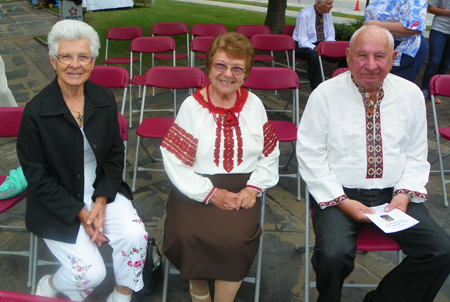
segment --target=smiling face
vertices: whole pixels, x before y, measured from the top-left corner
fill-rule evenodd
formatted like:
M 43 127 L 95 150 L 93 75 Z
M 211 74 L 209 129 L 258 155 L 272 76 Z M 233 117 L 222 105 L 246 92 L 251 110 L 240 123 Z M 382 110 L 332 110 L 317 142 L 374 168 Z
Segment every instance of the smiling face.
M 70 89 L 77 86 L 81 86 L 89 77 L 92 72 L 95 61 L 94 59 L 90 64 L 84 65 L 80 65 L 77 59 L 77 56 L 82 55 L 91 55 L 89 40 L 83 39 L 79 40 L 71 41 L 60 41 L 58 45 L 58 50 L 57 55 L 68 54 L 74 56 L 74 60 L 69 65 L 61 63 L 57 58 L 50 57 L 50 61 L 58 76 L 58 83 L 63 90 L 65 88 Z
M 388 38 L 382 28 L 374 27 L 369 27 L 367 28 L 363 28 L 360 33 L 356 36 L 350 47 L 346 49 L 347 60 L 348 66 L 353 76 L 359 84 L 361 84 L 367 92 L 374 92 L 390 71 L 393 65 L 397 52 L 390 47 Z
M 221 98 L 230 96 L 234 93 L 241 87 L 244 82 L 244 73 L 240 75 L 234 75 L 231 71 L 230 67 L 239 67 L 245 70 L 245 59 L 232 59 L 227 56 L 225 52 L 219 50 L 214 56 L 212 62 L 212 66 L 209 72 L 210 85 L 213 93 L 217 93 Z M 229 66 L 226 70 L 222 72 L 217 71 L 214 66 L 215 63 L 219 63 Z

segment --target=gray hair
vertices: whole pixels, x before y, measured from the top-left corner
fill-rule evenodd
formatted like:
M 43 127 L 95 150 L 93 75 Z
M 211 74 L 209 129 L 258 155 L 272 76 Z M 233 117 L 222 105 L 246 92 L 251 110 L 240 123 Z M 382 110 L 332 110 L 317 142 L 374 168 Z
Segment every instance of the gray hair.
M 63 20 L 57 22 L 52 28 L 48 36 L 48 40 L 49 56 L 55 58 L 57 54 L 60 41 L 74 41 L 82 39 L 88 40 L 90 45 L 91 55 L 94 59 L 99 55 L 100 42 L 98 34 L 90 25 L 81 21 L 71 20 Z
M 350 40 L 350 49 L 353 43 L 353 42 L 361 32 L 362 31 L 367 28 L 379 29 L 379 30 L 385 34 L 388 41 L 388 45 L 393 51 L 394 47 L 394 39 L 392 34 L 385 28 L 379 26 L 373 25 L 365 25 L 367 26 L 363 26 L 356 31 L 355 31 Z

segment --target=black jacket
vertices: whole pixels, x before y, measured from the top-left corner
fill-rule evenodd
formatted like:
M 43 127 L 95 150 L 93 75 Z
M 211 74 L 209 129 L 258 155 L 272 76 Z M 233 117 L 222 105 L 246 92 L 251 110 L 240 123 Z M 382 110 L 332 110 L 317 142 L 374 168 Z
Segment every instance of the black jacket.
M 69 243 L 75 243 L 81 221 L 76 217 L 84 205 L 84 162 L 83 139 L 81 131 L 63 99 L 56 79 L 47 86 L 26 105 L 21 123 L 17 145 L 17 153 L 26 178 L 28 183 L 27 194 L 27 202 L 25 219 L 27 228 L 32 232 L 40 237 Z M 85 100 L 84 111 L 84 125 L 83 129 L 96 158 L 97 164 L 93 200 L 98 196 L 104 196 L 108 198 L 108 202 L 113 202 L 118 191 L 132 200 L 131 190 L 128 185 L 122 181 L 124 146 L 120 136 L 117 115 L 117 107 L 114 96 L 110 90 L 87 81 L 84 85 Z

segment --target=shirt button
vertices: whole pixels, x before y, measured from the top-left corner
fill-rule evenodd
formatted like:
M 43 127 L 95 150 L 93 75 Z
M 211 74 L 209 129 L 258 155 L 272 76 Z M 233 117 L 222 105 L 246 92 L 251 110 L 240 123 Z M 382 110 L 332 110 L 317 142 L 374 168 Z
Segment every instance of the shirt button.
M 93 143 L 92 148 L 96 149 L 94 148 L 97 148 L 96 144 L 94 144 Z

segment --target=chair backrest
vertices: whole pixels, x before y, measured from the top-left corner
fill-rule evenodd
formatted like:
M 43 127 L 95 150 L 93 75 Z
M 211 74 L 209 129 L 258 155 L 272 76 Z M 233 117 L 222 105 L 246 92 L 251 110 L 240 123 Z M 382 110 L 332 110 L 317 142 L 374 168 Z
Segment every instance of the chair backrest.
M 318 44 L 317 49 L 318 56 L 324 56 L 331 57 L 335 58 L 346 57 L 346 53 L 345 51 L 349 46 L 349 41 L 323 41 Z
M 189 28 L 187 24 L 183 22 L 161 22 L 159 23 L 155 23 L 152 27 L 151 32 L 152 30 L 152 36 L 156 35 L 171 36 L 185 34 L 189 34 Z
M 295 41 L 290 37 L 286 35 L 268 34 L 254 34 L 250 40 L 254 48 L 258 50 L 271 51 L 278 51 L 295 50 Z
M 95 65 L 93 71 L 89 77 L 89 81 L 101 86 L 108 88 L 128 88 L 129 76 L 128 72 L 125 68 L 116 66 L 103 66 Z
M 132 40 L 138 37 L 142 37 L 142 29 L 138 27 L 113 27 L 108 30 L 106 35 L 106 39 L 109 40 Z
M 248 89 L 263 90 L 272 90 L 295 89 L 299 88 L 298 76 L 296 72 L 289 68 L 281 67 L 253 67 L 248 77 L 243 84 L 243 87 Z
M 23 113 L 24 107 L 0 107 L 0 137 L 18 137 L 20 125 Z
M 430 81 L 429 87 L 430 91 L 430 95 L 435 96 L 441 96 L 450 97 L 450 75 L 446 75 L 440 74 L 432 77 Z
M 207 53 L 209 50 L 211 43 L 214 38 L 213 36 L 201 36 L 193 38 L 190 44 L 190 50 L 193 52 L 198 52 Z
M 124 141 L 128 141 L 128 126 L 126 118 L 120 113 L 118 113 L 118 119 L 120 134 L 122 140 Z
M 204 86 L 204 73 L 199 69 L 194 67 L 164 66 L 155 66 L 147 71 L 145 75 L 145 85 L 148 86 L 171 89 L 183 89 L 200 88 Z
M 344 68 L 339 68 L 333 72 L 332 77 L 334 77 L 343 73 L 349 70 L 349 68 L 347 67 L 342 67 Z
M 270 28 L 266 25 L 261 24 L 259 25 L 240 25 L 235 28 L 235 32 L 241 33 L 245 35 L 246 37 L 251 38 L 253 35 L 258 34 L 270 34 Z
M 191 30 L 191 34 L 192 38 L 196 37 L 197 36 L 215 36 L 227 32 L 228 30 L 226 26 L 222 24 L 196 24 L 192 26 Z
M 291 36 L 291 38 L 295 29 L 295 25 L 285 25 L 283 28 L 282 33 L 285 35 Z
M 159 36 L 157 37 L 140 37 L 135 39 L 131 42 L 130 49 L 131 53 L 135 52 L 146 53 L 157 53 L 169 51 L 175 51 L 176 45 L 174 39 L 170 37 L 166 36 Z

